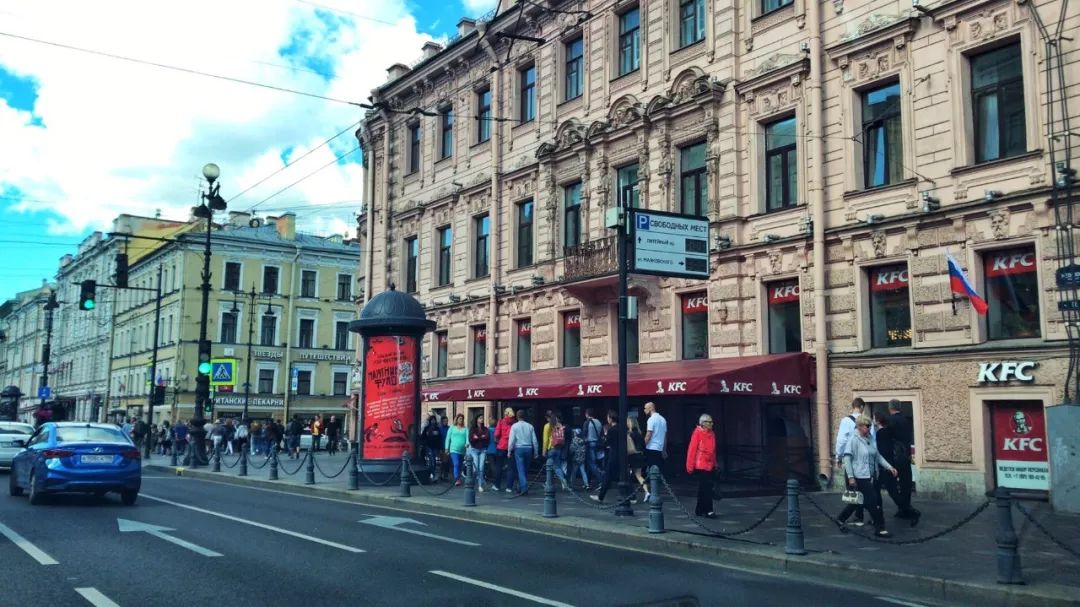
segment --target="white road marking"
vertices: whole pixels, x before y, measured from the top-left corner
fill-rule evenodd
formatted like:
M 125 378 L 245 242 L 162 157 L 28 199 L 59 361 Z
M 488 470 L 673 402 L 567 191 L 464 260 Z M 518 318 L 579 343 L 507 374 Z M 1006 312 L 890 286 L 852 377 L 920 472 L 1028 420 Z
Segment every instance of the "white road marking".
M 883 596 L 876 596 L 875 598 L 882 601 L 895 604 L 900 605 L 907 607 L 928 607 L 920 603 L 910 602 L 894 598 Z
M 141 497 L 152 500 L 201 513 L 248 525 L 289 536 L 309 541 L 353 553 L 362 553 L 367 552 L 362 549 L 330 541 L 281 528 L 202 508 L 140 493 Z
M 359 523 L 373 525 L 381 528 L 390 529 L 419 536 L 448 542 L 471 547 L 479 547 L 481 544 L 412 529 L 402 527 L 401 525 L 408 524 L 414 524 L 424 526 L 427 524 L 418 520 L 409 518 L 377 515 L 368 515 L 370 518 L 358 521 Z
M 95 607 L 121 607 L 116 603 L 95 588 L 91 587 L 85 587 L 83 588 L 75 588 L 75 591 Z
M 430 573 L 476 586 L 535 602 L 539 604 L 546 605 L 553 607 L 573 607 L 572 605 L 519 591 L 447 572 L 439 570 L 431 570 Z
M 56 565 L 60 563 L 57 561 L 12 529 L 1 523 L 0 524 L 0 533 L 8 538 L 17 546 L 42 565 Z
M 150 535 L 182 547 L 207 557 L 220 557 L 224 555 L 192 543 L 182 539 L 171 536 L 164 532 L 174 531 L 174 529 L 126 519 L 118 518 L 117 521 L 120 533 L 129 532 L 145 532 Z

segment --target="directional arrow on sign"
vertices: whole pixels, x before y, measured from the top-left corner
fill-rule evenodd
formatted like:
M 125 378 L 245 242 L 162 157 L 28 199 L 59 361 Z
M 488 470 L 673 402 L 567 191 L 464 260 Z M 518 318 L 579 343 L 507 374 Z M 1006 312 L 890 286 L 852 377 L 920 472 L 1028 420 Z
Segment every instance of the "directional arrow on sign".
M 433 534 L 423 531 L 402 527 L 402 525 L 409 524 L 427 526 L 424 522 L 409 518 L 378 515 L 370 515 L 369 518 L 358 521 L 360 523 L 398 531 L 466 546 L 478 547 L 481 544 Z
M 117 521 L 120 532 L 144 532 L 207 557 L 220 557 L 224 555 L 184 540 L 167 535 L 165 532 L 174 531 L 174 529 L 126 519 L 118 518 Z

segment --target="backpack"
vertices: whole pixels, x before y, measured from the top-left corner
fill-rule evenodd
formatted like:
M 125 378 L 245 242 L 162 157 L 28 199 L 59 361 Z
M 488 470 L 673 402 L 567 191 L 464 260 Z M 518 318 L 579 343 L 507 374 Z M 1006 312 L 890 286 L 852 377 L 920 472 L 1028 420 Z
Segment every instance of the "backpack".
M 565 443 L 565 426 L 561 425 L 552 428 L 551 442 L 552 447 L 562 447 Z
M 571 449 L 574 463 L 584 463 L 586 459 L 585 450 L 585 442 L 580 435 L 575 435 L 571 442 Z

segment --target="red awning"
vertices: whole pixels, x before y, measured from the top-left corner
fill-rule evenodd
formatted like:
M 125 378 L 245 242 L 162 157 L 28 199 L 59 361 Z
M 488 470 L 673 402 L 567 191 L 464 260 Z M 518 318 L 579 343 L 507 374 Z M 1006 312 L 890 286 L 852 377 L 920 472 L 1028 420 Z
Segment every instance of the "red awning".
M 813 361 L 808 353 L 785 354 L 633 364 L 628 366 L 628 392 L 630 396 L 677 395 L 779 396 L 810 398 L 813 392 Z M 421 390 L 424 401 L 476 401 L 603 397 L 615 397 L 618 393 L 618 371 L 615 365 L 572 367 L 477 376 L 429 384 Z

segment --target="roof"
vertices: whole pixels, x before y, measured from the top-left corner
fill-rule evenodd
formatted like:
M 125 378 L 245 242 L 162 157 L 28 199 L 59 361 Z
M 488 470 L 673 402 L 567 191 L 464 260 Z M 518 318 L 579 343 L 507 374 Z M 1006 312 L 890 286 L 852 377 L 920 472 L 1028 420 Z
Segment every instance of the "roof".
M 305 249 L 316 249 L 329 252 L 360 255 L 360 249 L 359 244 L 347 244 L 334 242 L 325 237 L 297 232 L 294 239 L 283 238 L 274 225 L 264 225 L 260 227 L 230 227 L 213 231 L 212 240 L 217 241 L 236 241 L 275 245 L 291 248 L 295 246 L 299 246 Z M 200 240 L 205 237 L 205 232 L 192 232 L 188 240 L 197 238 Z

